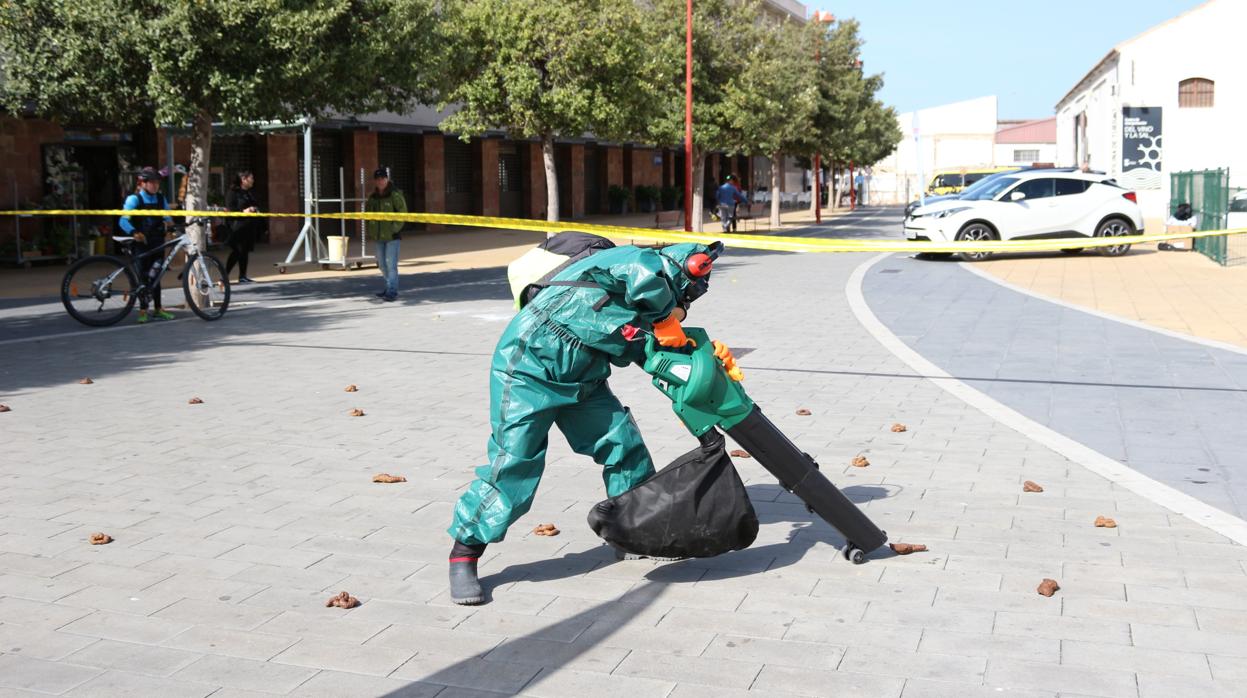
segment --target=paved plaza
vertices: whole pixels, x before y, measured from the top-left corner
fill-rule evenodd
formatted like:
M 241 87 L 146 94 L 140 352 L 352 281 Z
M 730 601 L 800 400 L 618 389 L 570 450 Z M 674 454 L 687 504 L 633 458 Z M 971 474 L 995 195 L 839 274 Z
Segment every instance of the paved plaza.
M 984 280 L 958 265 L 856 255 L 805 255 L 731 250 L 716 267 L 712 289 L 688 318 L 737 350 L 751 397 L 894 541 L 924 543 L 930 551 L 900 557 L 882 549 L 858 567 L 838 557 L 843 539 L 751 460 L 736 460 L 763 525 L 753 548 L 715 558 L 674 563 L 617 562 L 584 523 L 590 507 L 604 496 L 599 469 L 555 435 L 535 507 L 481 563 L 491 602 L 471 609 L 450 604 L 445 582 L 450 507 L 485 456 L 488 356 L 512 312 L 502 268 L 406 274 L 399 303 L 380 303 L 374 274 L 250 286 L 220 323 L 193 319 L 91 332 L 73 324 L 53 302 L 10 302 L 0 315 L 0 426 L 0 696 L 549 696 L 705 697 L 769 696 L 1123 696 L 1241 696 L 1247 668 L 1247 548 L 1057 451 L 1028 428 L 1003 423 L 904 362 L 863 312 L 935 364 L 1039 424 L 1060 430 L 1065 402 L 1052 398 L 1039 416 L 1021 388 L 994 392 L 1000 370 L 1056 396 L 1067 382 L 1110 386 L 1086 400 L 1134 394 L 1116 383 L 1148 379 L 1203 411 L 1205 395 L 1232 421 L 1247 385 L 1227 368 L 1216 391 L 1187 373 L 1133 376 L 1108 356 L 1066 361 L 1074 335 L 1128 343 L 1108 321 L 1088 322 L 1030 299 L 1018 306 L 962 302 Z M 1086 444 L 1135 472 L 1162 479 L 1175 451 L 1197 449 L 1216 459 L 1217 485 L 1237 508 L 1244 452 L 1228 434 L 1216 452 L 1204 429 L 1159 432 L 1156 439 L 1113 451 L 1090 436 Z M 636 417 L 657 462 L 666 463 L 696 445 L 640 369 L 618 370 L 611 384 Z M 876 209 L 803 234 L 897 236 L 897 214 Z M 1051 331 L 1002 331 L 991 313 L 1059 317 Z M 1189 369 L 1196 350 L 1156 340 L 1147 347 Z M 1024 343 L 1037 354 L 1019 366 L 992 363 Z M 326 599 L 344 589 L 362 602 L 356 609 L 326 608 Z M 1083 417 L 1069 438 L 1139 431 L 1093 429 Z M 1035 593 L 1044 577 L 1061 583 L 1051 599 Z M 405 484 L 373 484 L 380 471 L 405 476 Z M 545 521 L 562 529 L 554 538 L 529 533 Z M 113 536 L 111 545 L 87 544 L 94 531 Z M 1117 528 L 1095 528 L 1097 516 L 1113 517 Z M 1043 493 L 1023 493 L 1026 479 L 1043 485 Z M 1210 499 L 1228 518 L 1242 510 Z

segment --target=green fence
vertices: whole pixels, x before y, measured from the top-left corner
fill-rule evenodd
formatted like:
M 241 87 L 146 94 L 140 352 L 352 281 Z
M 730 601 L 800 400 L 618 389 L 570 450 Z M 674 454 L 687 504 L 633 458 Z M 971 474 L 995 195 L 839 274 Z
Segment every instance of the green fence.
M 1189 203 L 1198 219 L 1196 229 L 1201 231 L 1222 229 L 1227 226 L 1232 200 L 1237 191 L 1229 189 L 1229 169 L 1176 172 L 1171 174 L 1171 196 L 1168 213 L 1173 214 L 1181 203 Z M 1195 250 L 1222 265 L 1247 263 L 1247 241 L 1240 235 L 1200 238 L 1195 241 Z M 1233 202 L 1233 208 L 1244 207 L 1245 202 Z

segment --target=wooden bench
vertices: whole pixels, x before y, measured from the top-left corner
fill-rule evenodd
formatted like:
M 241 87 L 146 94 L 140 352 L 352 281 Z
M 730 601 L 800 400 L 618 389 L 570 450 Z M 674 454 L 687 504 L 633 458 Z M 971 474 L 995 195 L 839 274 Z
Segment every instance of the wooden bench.
M 655 217 L 655 227 L 659 229 L 674 228 L 682 227 L 683 211 L 678 209 L 669 211 L 657 211 Z

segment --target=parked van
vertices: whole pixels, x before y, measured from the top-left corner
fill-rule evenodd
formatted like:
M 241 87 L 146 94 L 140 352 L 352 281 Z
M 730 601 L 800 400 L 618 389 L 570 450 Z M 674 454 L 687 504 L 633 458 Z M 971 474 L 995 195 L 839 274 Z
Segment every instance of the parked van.
M 927 191 L 929 195 L 941 195 L 954 194 L 959 192 L 983 178 L 993 174 L 1018 171 L 1023 168 L 1014 166 L 1015 167 L 999 167 L 951 170 L 937 173 L 932 177 Z

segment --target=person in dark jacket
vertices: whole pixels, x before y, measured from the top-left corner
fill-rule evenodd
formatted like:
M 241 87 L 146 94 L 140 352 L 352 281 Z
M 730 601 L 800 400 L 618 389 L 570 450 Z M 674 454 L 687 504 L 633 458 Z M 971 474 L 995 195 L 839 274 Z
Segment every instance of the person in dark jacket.
M 384 289 L 375 295 L 386 301 L 395 301 L 398 293 L 398 266 L 400 243 L 400 232 L 404 224 L 400 221 L 379 221 L 369 220 L 366 224 L 367 237 L 373 242 L 378 267 L 385 281 Z M 380 167 L 374 173 L 374 190 L 370 195 L 365 206 L 366 213 L 406 213 L 408 209 L 403 194 L 392 185 L 387 167 Z
M 231 251 L 227 261 L 226 274 L 227 278 L 237 264 L 239 271 L 238 283 L 249 283 L 253 281 L 247 274 L 249 255 L 254 248 L 258 231 L 262 224 L 259 218 L 229 218 L 227 222 L 228 230 L 226 242 Z M 237 173 L 235 180 L 226 197 L 226 207 L 229 211 L 253 213 L 258 212 L 258 203 L 255 198 L 253 189 L 255 181 L 254 174 L 246 169 Z

